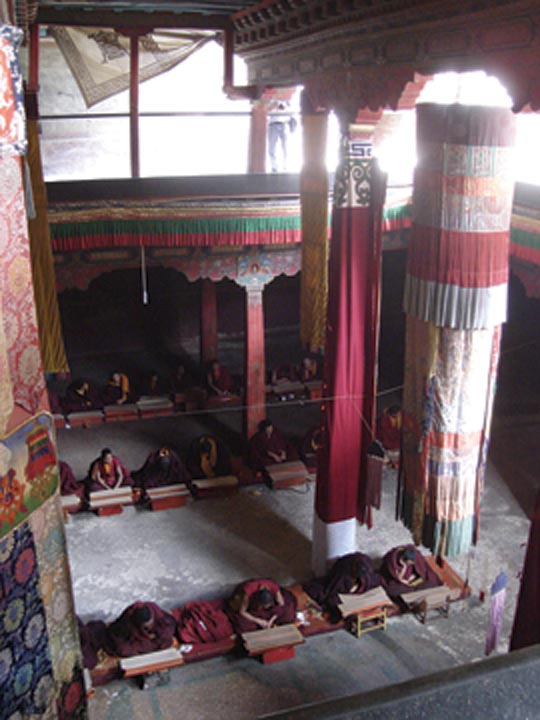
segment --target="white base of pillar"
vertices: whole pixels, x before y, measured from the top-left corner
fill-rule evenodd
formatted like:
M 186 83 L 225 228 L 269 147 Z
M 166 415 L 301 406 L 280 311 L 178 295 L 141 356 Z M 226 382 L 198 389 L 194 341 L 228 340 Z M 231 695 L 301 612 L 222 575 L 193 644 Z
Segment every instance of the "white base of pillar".
M 330 523 L 323 522 L 314 511 L 313 528 L 312 561 L 312 568 L 317 577 L 325 574 L 331 561 L 339 557 L 356 551 L 356 533 L 357 521 L 355 517 L 344 520 Z

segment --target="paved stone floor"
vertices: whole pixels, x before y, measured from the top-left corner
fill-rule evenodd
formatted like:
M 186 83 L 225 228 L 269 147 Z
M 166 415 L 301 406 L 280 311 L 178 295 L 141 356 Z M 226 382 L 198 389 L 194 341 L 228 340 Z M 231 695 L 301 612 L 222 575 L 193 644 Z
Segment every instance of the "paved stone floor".
M 495 418 L 491 457 L 504 460 L 500 472 L 492 461 L 489 465 L 481 519 L 480 542 L 474 553 L 451 562 L 464 577 L 468 572 L 474 595 L 467 601 L 453 606 L 449 619 L 435 618 L 424 626 L 412 617 L 391 618 L 386 633 L 374 632 L 357 640 L 343 631 L 310 639 L 298 649 L 295 660 L 266 667 L 251 659 L 232 657 L 219 658 L 173 670 L 168 685 L 140 692 L 130 681 L 118 681 L 98 690 L 90 703 L 92 720 L 146 718 L 200 720 L 211 718 L 242 720 L 295 705 L 372 689 L 483 658 L 489 607 L 478 600 L 480 590 L 487 590 L 501 569 L 507 573 L 509 581 L 500 652 L 506 652 L 529 524 L 526 515 L 533 495 L 534 477 L 529 477 L 528 491 L 516 491 L 515 478 L 532 471 L 525 447 L 534 440 L 535 426 L 528 417 L 528 437 L 523 440 L 523 429 L 509 417 Z M 275 492 L 261 486 L 248 486 L 232 498 L 200 500 L 182 508 L 156 513 L 129 508 L 120 516 L 98 518 L 90 514 L 76 515 L 66 527 L 77 613 L 85 619 L 100 618 L 111 620 L 136 599 L 152 599 L 168 609 L 187 600 L 223 595 L 242 579 L 265 574 L 284 584 L 310 577 L 311 531 L 314 485 Z M 206 426 L 221 435 L 236 452 L 240 449 L 241 414 L 233 412 L 210 416 L 200 415 L 104 425 L 97 428 L 60 431 L 58 439 L 60 456 L 71 464 L 79 478 L 84 476 L 89 463 L 106 444 L 132 468 L 140 466 L 148 452 L 164 441 L 175 441 L 181 450 Z M 408 531 L 394 519 L 396 475 L 390 471 L 385 474 L 382 509 L 376 513 L 373 530 L 358 526 L 357 547 L 377 558 L 394 545 L 410 540 Z M 273 407 L 268 414 L 289 436 L 300 438 L 308 427 L 318 421 L 318 407 L 303 405 Z M 510 463 L 507 452 L 515 438 L 520 438 L 522 455 L 514 453 Z

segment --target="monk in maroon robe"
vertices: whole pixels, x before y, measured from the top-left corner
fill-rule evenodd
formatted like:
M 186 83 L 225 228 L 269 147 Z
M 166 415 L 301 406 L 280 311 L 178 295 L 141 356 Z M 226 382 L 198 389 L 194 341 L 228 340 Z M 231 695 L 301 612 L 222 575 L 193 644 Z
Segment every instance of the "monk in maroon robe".
M 76 495 L 82 499 L 83 499 L 85 492 L 85 483 L 77 481 L 71 468 L 65 461 L 59 461 L 60 483 L 61 495 Z
M 231 468 L 230 453 L 223 443 L 217 437 L 210 435 L 202 435 L 191 442 L 188 450 L 187 459 L 187 470 L 190 476 L 194 479 L 200 479 L 224 476 L 231 474 Z
M 390 598 L 396 598 L 400 595 L 409 592 L 439 586 L 443 584 L 438 575 L 432 570 L 419 550 L 413 544 L 393 548 L 384 556 L 380 570 L 383 585 Z
M 114 489 L 124 486 L 132 486 L 132 479 L 129 472 L 118 458 L 114 456 L 109 448 L 104 448 L 98 458 L 93 461 L 90 467 L 86 483 L 87 492 L 100 491 Z
M 74 412 L 78 412 L 95 410 L 103 408 L 103 404 L 96 389 L 89 380 L 83 379 L 79 379 L 70 384 L 67 389 L 63 403 L 64 407 L 64 411 L 68 414 Z
M 112 623 L 107 627 L 105 649 L 109 654 L 124 657 L 152 652 L 169 648 L 173 643 L 176 630 L 176 621 L 173 615 L 163 610 L 155 603 L 138 601 L 126 608 L 117 620 Z
M 234 385 L 233 379 L 227 368 L 219 363 L 216 359 L 210 365 L 207 375 L 207 383 L 210 394 L 222 397 L 226 397 L 232 394 Z
M 128 377 L 125 373 L 114 372 L 107 384 L 103 392 L 103 401 L 105 405 L 111 405 L 116 404 L 120 405 L 134 401 L 133 399 L 130 382 Z
M 105 622 L 99 620 L 95 621 L 91 621 L 85 624 L 77 616 L 78 627 L 83 658 L 83 666 L 92 670 L 98 663 L 98 654 L 100 650 L 104 649 L 107 639 L 107 627 Z
M 399 451 L 401 444 L 401 410 L 399 406 L 394 405 L 382 411 L 377 423 L 377 438 L 387 451 Z
M 193 388 L 194 382 L 190 375 L 186 371 L 184 364 L 179 364 L 170 379 L 170 391 L 174 394 L 183 393 Z
M 189 484 L 191 481 L 191 477 L 187 471 L 179 455 L 171 448 L 163 445 L 160 449 L 149 454 L 144 464 L 140 469 L 133 472 L 132 477 L 134 486 L 139 487 L 143 490 L 163 486 L 184 483 Z
M 274 427 L 273 423 L 269 420 L 264 420 L 259 423 L 258 430 L 250 440 L 248 453 L 249 457 L 248 462 L 249 466 L 256 472 L 263 472 L 266 466 L 291 460 L 297 459 L 298 455 L 295 449 L 284 437 L 278 429 Z
M 238 634 L 263 629 L 267 629 L 277 625 L 289 624 L 295 622 L 297 603 L 296 598 L 293 593 L 269 579 L 256 579 L 245 582 L 238 586 L 229 602 L 229 613 L 233 626 Z
M 381 577 L 374 567 L 373 562 L 369 556 L 358 552 L 346 555 L 338 558 L 324 577 L 311 580 L 303 584 L 304 589 L 310 597 L 314 599 L 320 606 L 330 614 L 331 619 L 339 619 L 338 605 L 340 601 L 339 594 L 361 594 L 381 585 Z

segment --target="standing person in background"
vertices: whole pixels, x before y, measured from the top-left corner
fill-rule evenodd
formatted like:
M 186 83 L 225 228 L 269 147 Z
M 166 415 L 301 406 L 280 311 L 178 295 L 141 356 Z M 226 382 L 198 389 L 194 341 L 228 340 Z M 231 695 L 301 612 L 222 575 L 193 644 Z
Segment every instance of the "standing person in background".
M 294 132 L 296 125 L 296 120 L 291 114 L 289 108 L 289 103 L 282 101 L 272 101 L 269 105 L 268 137 L 269 153 L 271 165 L 271 172 L 276 173 L 280 171 L 285 172 L 287 168 L 287 152 L 288 136 L 289 132 Z M 278 145 L 281 144 L 282 164 L 278 159 Z

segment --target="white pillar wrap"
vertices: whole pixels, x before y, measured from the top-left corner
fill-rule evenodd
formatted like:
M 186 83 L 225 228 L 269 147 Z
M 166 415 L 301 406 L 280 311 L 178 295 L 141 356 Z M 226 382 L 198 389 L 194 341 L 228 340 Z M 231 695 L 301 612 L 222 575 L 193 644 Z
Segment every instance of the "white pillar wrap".
M 354 517 L 339 521 L 327 523 L 320 519 L 314 511 L 313 528 L 312 561 L 312 567 L 316 576 L 320 576 L 326 573 L 329 563 L 339 557 L 356 551 L 356 533 L 357 521 Z

